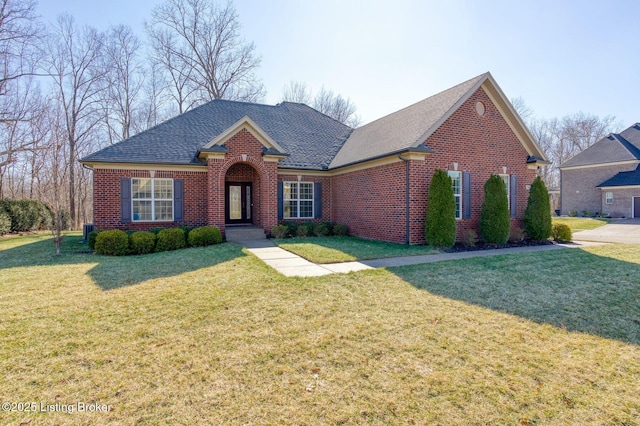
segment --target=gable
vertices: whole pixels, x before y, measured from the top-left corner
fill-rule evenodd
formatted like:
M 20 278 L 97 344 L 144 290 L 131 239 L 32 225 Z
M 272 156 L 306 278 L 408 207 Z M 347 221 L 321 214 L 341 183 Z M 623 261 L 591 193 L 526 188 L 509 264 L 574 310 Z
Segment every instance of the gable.
M 592 145 L 568 160 L 559 166 L 560 169 L 566 169 L 576 167 L 584 167 L 618 163 L 618 164 L 634 162 L 640 160 L 640 124 L 636 123 L 619 134 L 612 133 L 596 142 Z

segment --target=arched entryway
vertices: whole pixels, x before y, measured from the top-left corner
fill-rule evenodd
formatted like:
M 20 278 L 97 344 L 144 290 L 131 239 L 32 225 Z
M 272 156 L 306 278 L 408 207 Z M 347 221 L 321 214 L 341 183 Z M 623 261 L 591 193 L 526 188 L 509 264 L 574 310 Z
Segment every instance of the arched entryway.
M 260 175 L 252 166 L 246 163 L 236 163 L 227 170 L 225 177 L 225 224 L 229 225 L 248 224 L 261 225 L 260 214 Z

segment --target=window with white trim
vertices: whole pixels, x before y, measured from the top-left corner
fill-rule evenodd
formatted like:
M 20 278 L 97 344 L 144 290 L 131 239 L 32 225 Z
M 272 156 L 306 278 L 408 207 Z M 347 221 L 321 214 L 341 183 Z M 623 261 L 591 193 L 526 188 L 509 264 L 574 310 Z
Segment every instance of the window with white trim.
M 605 195 L 605 204 L 613 204 L 613 192 L 606 192 Z
M 462 176 L 461 172 L 457 171 L 448 171 L 448 175 L 452 180 L 453 189 L 456 209 L 455 212 L 455 219 L 462 219 Z
M 132 215 L 133 221 L 173 221 L 173 179 L 131 178 L 132 192 Z
M 510 202 L 511 204 L 510 189 L 510 175 L 508 174 L 502 174 L 498 175 L 500 176 L 505 184 L 505 187 L 507 196 L 508 204 L 508 208 L 510 209 L 511 207 Z
M 285 218 L 313 218 L 314 206 L 314 186 L 313 182 L 283 182 L 283 212 Z

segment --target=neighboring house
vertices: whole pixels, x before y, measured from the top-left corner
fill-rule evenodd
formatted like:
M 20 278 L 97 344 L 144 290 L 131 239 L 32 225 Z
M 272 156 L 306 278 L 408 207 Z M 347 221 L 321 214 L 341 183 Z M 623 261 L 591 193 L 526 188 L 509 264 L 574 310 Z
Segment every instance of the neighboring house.
M 96 228 L 142 229 L 184 225 L 216 225 L 223 231 L 230 225 L 253 224 L 267 231 L 281 221 L 329 221 L 347 224 L 350 234 L 366 238 L 413 244 L 424 243 L 424 223 L 429 182 L 436 168 L 447 170 L 454 181 L 459 237 L 465 229 L 476 229 L 483 198 L 483 185 L 492 173 L 502 175 L 507 186 L 513 226 L 521 226 L 530 185 L 534 179 L 536 168 L 547 163 L 540 148 L 490 74 L 486 73 L 357 129 L 346 126 L 305 105 L 287 102 L 272 106 L 220 100 L 212 101 L 121 142 L 83 158 L 81 162 L 94 170 L 94 224 Z
M 567 215 L 574 211 L 581 216 L 583 212 L 596 213 L 601 213 L 615 217 L 640 217 L 640 123 L 636 123 L 619 134 L 610 134 L 559 166 L 561 173 L 561 214 Z

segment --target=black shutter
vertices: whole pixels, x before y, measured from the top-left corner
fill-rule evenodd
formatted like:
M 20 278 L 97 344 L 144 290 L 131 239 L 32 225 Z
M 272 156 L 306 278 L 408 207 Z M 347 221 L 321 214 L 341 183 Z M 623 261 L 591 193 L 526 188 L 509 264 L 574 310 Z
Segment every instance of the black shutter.
M 322 217 L 322 185 L 319 181 L 314 184 L 314 218 L 319 219 L 323 218 Z
M 121 222 L 132 222 L 131 201 L 131 178 L 122 178 L 121 181 L 120 208 L 121 206 Z
M 278 182 L 277 191 L 277 208 L 278 220 L 282 220 L 284 211 L 283 206 L 283 182 Z
M 470 172 L 463 172 L 463 180 L 462 184 L 463 198 L 463 219 L 471 219 L 471 187 Z
M 174 221 L 183 221 L 183 212 L 184 208 L 183 197 L 183 180 L 174 179 L 173 183 L 174 197 Z
M 510 208 L 511 218 L 516 218 L 517 216 L 517 175 L 510 175 Z

